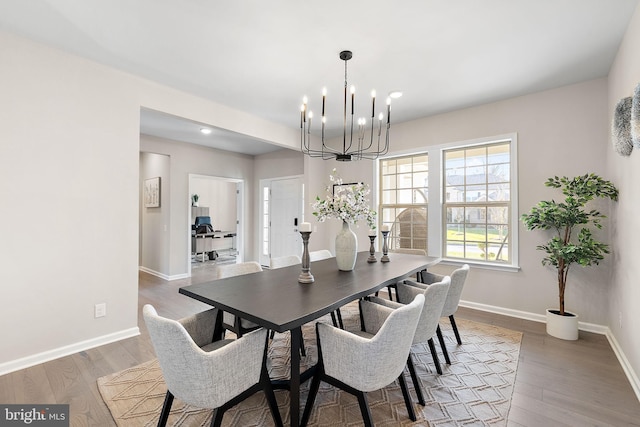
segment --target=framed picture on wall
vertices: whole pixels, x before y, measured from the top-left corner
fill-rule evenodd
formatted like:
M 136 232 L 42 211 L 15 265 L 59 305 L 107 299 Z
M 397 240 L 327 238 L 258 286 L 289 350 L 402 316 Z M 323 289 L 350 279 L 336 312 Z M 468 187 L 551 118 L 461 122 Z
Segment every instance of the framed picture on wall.
M 335 197 L 336 192 L 341 190 L 343 188 L 347 189 L 352 186 L 355 185 L 359 185 L 363 183 L 357 182 L 351 182 L 353 183 L 334 184 L 333 185 L 333 194 Z
M 160 177 L 156 177 L 144 180 L 144 206 L 148 208 L 155 208 L 160 207 Z

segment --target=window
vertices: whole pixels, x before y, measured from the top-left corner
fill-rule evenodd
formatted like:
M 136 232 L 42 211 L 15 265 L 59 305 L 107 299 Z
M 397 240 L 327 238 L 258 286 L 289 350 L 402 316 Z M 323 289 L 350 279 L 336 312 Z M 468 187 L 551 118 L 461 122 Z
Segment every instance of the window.
M 510 142 L 444 150 L 443 190 L 446 195 L 443 202 L 444 233 L 443 238 L 443 257 L 496 262 L 510 262 L 509 234 L 511 199 L 510 156 Z
M 402 248 L 422 249 L 427 250 L 428 179 L 428 155 L 421 154 L 412 156 L 381 160 L 380 176 L 381 188 L 381 211 L 382 224 L 389 225 L 391 230 L 388 243 L 391 250 Z
M 440 256 L 448 260 L 513 267 L 517 266 L 517 224 L 516 175 L 517 143 L 515 133 L 506 136 L 428 147 L 424 152 L 379 160 L 380 225 L 389 225 L 391 229 L 388 243 L 390 250 L 405 248 L 426 249 L 429 255 Z

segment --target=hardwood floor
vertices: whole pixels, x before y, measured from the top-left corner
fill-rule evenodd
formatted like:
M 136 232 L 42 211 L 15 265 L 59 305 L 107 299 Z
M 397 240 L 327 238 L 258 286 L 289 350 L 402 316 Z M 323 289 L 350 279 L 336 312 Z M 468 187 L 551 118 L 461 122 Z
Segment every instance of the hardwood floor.
M 508 426 L 640 426 L 640 405 L 605 336 L 582 332 L 578 341 L 563 341 L 546 335 L 544 324 L 468 309 L 460 308 L 456 316 L 524 332 L 519 363 Z M 95 348 L 22 370 L 0 376 L 0 404 L 70 403 L 71 426 L 115 426 L 113 420 L 97 389 L 96 378 L 139 364 L 155 356 L 139 309 L 140 336 Z M 177 319 L 209 307 L 178 293 L 178 287 L 209 280 L 213 273 L 214 265 L 206 263 L 193 269 L 193 278 L 169 282 L 145 273 L 139 273 L 139 308 L 148 303 L 153 304 L 162 315 Z M 461 334 L 464 341 L 464 329 Z

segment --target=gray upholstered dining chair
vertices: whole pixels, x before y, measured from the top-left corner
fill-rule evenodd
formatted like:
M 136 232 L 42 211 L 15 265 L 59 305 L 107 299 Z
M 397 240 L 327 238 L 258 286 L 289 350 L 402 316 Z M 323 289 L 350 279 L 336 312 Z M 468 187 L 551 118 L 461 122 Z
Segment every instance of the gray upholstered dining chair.
M 365 426 L 372 426 L 373 422 L 365 393 L 381 389 L 398 379 L 409 415 L 413 422 L 416 418 L 403 373 L 410 350 L 414 332 L 417 326 L 424 303 L 424 295 L 417 295 L 414 301 L 395 310 L 381 305 L 360 300 L 360 308 L 366 332 L 354 333 L 337 328 L 325 323 L 316 323 L 318 358 L 318 363 L 310 388 L 301 423 L 302 427 L 308 423 L 320 383 L 324 381 L 357 397 Z
M 389 251 L 391 253 L 398 253 L 414 255 L 427 256 L 427 251 L 422 249 L 408 248 L 396 248 Z M 389 295 L 389 300 L 393 300 L 392 289 L 396 289 L 396 284 L 392 284 L 386 287 Z M 423 271 L 427 270 L 423 270 L 416 273 L 415 279 L 421 282 L 422 278 L 421 275 Z M 376 297 L 379 294 L 376 292 Z
M 318 261 L 326 259 L 333 257 L 332 253 L 328 250 L 324 249 L 320 250 L 314 251 L 309 252 L 310 262 Z
M 333 257 L 332 253 L 329 250 L 324 249 L 320 250 L 314 251 L 309 252 L 310 262 L 319 261 Z M 331 313 L 331 317 L 333 325 L 342 329 L 344 329 L 344 326 L 342 318 L 340 309 L 339 308 L 332 312 Z
M 273 269 L 281 268 L 297 264 L 301 264 L 301 260 L 300 256 L 296 255 L 288 255 L 290 256 L 275 257 L 270 259 L 270 268 Z
M 236 340 L 223 340 L 212 342 L 216 313 L 215 308 L 178 321 L 159 316 L 153 306 L 148 304 L 143 307 L 143 316 L 168 389 L 157 426 L 165 426 L 175 397 L 187 404 L 196 407 L 214 409 L 211 426 L 220 426 L 224 412 L 260 390 L 264 391 L 275 425 L 283 425 L 264 359 L 266 355 L 266 329 L 260 329 L 247 334 Z
M 398 283 L 397 288 L 399 302 L 386 300 L 375 297 L 368 299 L 372 302 L 384 305 L 391 308 L 396 308 L 400 307 L 405 303 L 413 301 L 417 295 L 424 295 L 424 306 L 413 339 L 412 345 L 414 345 L 427 342 L 438 374 L 442 374 L 441 368 L 433 339 L 437 332 L 439 319 L 450 287 L 451 280 L 449 276 L 444 276 L 440 282 L 434 283 L 424 288 L 415 287 L 404 283 Z M 415 369 L 412 357 L 410 353 L 407 359 L 407 364 L 418 399 L 419 403 L 424 406 L 425 402 L 420 384 Z
M 219 265 L 217 268 L 216 279 L 220 279 L 259 272 L 263 271 L 263 270 L 260 264 L 254 261 L 249 261 L 241 263 Z M 239 318 L 239 317 L 227 312 L 223 312 L 223 326 L 225 330 L 230 330 L 240 337 L 245 333 L 260 327 L 258 325 L 248 320 Z
M 448 317 L 455 335 L 457 343 L 460 345 L 462 344 L 461 338 L 455 320 L 454 315 L 457 310 L 461 296 L 470 268 L 468 264 L 464 264 L 463 266 L 455 270 L 451 274 L 451 284 L 442 312 L 441 317 Z M 424 272 L 422 276 L 422 282 L 418 283 L 410 281 L 404 281 L 407 283 L 419 287 L 424 287 L 432 283 L 436 283 L 442 280 L 445 276 L 428 272 Z M 438 327 L 437 332 L 438 338 L 445 358 L 448 364 L 450 364 L 448 352 L 446 348 L 445 343 L 440 327 Z

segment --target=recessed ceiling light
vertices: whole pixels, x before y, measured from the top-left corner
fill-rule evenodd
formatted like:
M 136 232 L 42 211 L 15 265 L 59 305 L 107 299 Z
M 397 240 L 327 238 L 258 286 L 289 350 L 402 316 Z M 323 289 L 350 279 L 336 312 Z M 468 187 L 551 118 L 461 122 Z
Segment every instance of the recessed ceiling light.
M 401 97 L 403 94 L 403 92 L 401 91 L 396 90 L 389 93 L 389 97 L 396 99 Z
M 211 134 L 212 132 L 212 130 L 208 128 L 202 128 L 201 127 L 200 132 L 206 135 Z

